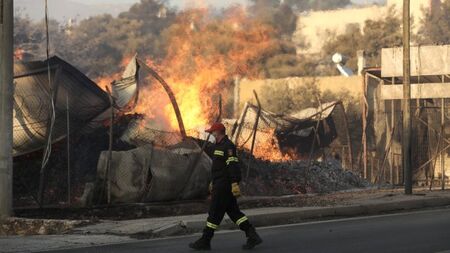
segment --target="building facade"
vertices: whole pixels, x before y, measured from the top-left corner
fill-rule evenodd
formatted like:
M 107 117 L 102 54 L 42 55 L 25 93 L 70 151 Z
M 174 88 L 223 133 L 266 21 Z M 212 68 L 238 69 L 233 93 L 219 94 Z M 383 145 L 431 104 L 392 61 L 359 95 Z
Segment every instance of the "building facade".
M 302 49 L 297 52 L 300 54 L 316 54 L 320 52 L 326 40 L 326 36 L 331 33 L 340 34 L 344 33 L 349 25 L 358 25 L 362 28 L 366 20 L 370 19 L 375 20 L 383 18 L 392 7 L 400 16 L 402 11 L 403 0 L 387 0 L 386 5 L 357 6 L 355 7 L 335 10 L 323 11 L 316 11 L 300 14 L 297 22 L 297 30 L 294 34 L 294 40 L 298 42 L 303 41 L 309 46 L 306 50 Z M 411 14 L 415 24 L 412 29 L 418 29 L 418 24 L 424 16 L 423 10 L 429 9 L 432 10 L 438 8 L 441 3 L 441 0 L 415 0 L 411 2 Z

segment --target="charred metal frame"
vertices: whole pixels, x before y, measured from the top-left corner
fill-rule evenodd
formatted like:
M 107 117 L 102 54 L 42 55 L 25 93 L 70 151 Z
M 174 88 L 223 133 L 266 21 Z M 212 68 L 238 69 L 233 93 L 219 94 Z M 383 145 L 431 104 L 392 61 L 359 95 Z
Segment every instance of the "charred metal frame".
M 363 174 L 364 178 L 377 183 L 388 182 L 401 185 L 403 181 L 401 168 L 393 164 L 396 158 L 402 154 L 397 154 L 391 147 L 396 129 L 396 126 L 400 126 L 401 117 L 396 117 L 395 111 L 397 107 L 395 101 L 401 99 L 401 77 L 382 78 L 380 68 L 368 68 L 363 71 L 364 76 L 362 86 L 363 90 L 362 101 L 362 127 L 363 131 L 362 138 L 362 144 L 363 148 L 360 158 L 359 164 L 363 163 Z M 428 136 L 432 130 L 438 138 L 436 147 L 431 147 L 430 138 L 428 138 L 429 158 L 422 164 L 416 165 L 416 170 L 421 170 L 432 163 L 432 174 L 430 179 L 426 176 L 425 183 L 432 189 L 434 181 L 434 174 L 437 168 L 435 166 L 439 157 L 440 163 L 440 187 L 443 191 L 447 183 L 445 167 L 445 152 L 450 149 L 450 138 L 445 138 L 446 114 L 450 106 L 446 106 L 447 99 L 450 98 L 450 75 L 433 75 L 431 76 L 412 76 L 411 85 L 411 91 L 412 99 L 416 100 L 414 111 L 419 112 L 423 109 L 435 109 L 440 110 L 440 129 L 436 129 L 428 122 L 420 118 L 420 113 L 414 116 L 418 123 L 426 127 Z M 369 113 L 369 95 L 376 96 L 373 94 L 368 94 L 369 90 L 369 83 L 372 79 L 377 82 L 377 86 L 376 90 L 378 98 L 374 98 L 375 103 L 384 103 L 385 111 L 385 138 L 386 142 L 383 152 L 375 157 L 369 155 L 367 133 Z M 427 99 L 434 99 L 439 101 L 439 106 L 427 106 Z M 389 179 L 385 174 L 386 160 L 389 160 Z M 387 115 L 389 110 L 392 115 Z M 376 177 L 373 173 L 377 170 Z M 433 152 L 430 151 L 434 148 Z

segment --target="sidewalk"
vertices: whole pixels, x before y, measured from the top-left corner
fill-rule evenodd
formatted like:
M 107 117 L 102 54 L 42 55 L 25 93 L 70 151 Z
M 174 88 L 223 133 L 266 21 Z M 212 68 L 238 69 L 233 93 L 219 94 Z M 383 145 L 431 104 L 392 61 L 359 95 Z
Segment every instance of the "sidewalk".
M 450 206 L 450 191 L 440 192 L 420 192 L 410 196 L 406 196 L 397 191 L 381 191 L 378 193 L 367 194 L 361 193 L 354 193 L 355 197 L 347 202 L 339 205 L 320 207 L 273 207 L 246 209 L 244 212 L 255 226 L 269 226 L 296 223 L 308 220 L 339 217 L 348 217 L 366 215 L 372 215 L 392 212 L 434 207 Z M 72 232 L 80 234 L 108 234 L 141 238 L 149 238 L 170 236 L 195 232 L 199 232 L 204 228 L 207 214 L 192 215 L 120 221 L 104 221 L 98 224 L 88 226 L 76 229 Z M 236 225 L 226 216 L 220 227 L 220 229 L 235 229 Z
M 206 214 L 191 215 L 118 221 L 103 220 L 96 224 L 77 228 L 65 235 L 17 237 L 19 236 L 0 237 L 1 252 L 13 252 L 34 251 L 73 247 L 77 247 L 126 242 L 143 239 L 188 234 L 202 231 L 205 224 Z M 336 205 L 305 207 L 267 207 L 243 210 L 255 226 L 269 226 L 303 222 L 310 220 L 380 214 L 426 208 L 450 206 L 450 191 L 416 191 L 415 195 L 406 196 L 399 190 L 375 190 L 370 191 L 348 192 L 336 195 L 340 203 Z M 222 223 L 219 229 L 235 229 L 236 225 L 226 217 Z

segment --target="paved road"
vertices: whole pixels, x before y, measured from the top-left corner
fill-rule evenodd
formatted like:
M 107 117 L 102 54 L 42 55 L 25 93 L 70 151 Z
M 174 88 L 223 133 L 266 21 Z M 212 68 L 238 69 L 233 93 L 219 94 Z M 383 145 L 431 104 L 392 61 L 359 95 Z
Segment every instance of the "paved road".
M 339 220 L 263 228 L 259 230 L 265 242 L 252 252 L 313 252 L 317 253 L 326 252 L 360 253 L 381 252 L 406 252 L 410 253 L 421 252 L 427 253 L 432 252 L 450 252 L 450 209 L 428 211 L 409 213 Z M 131 243 L 62 251 L 57 252 L 85 252 L 89 253 L 108 252 L 114 253 L 119 252 L 143 252 L 160 253 L 192 252 L 187 247 L 188 243 L 198 236 L 186 236 L 184 237 L 142 241 L 135 243 Z M 240 252 L 240 247 L 244 240 L 243 234 L 238 231 L 217 233 L 213 243 L 213 252 Z

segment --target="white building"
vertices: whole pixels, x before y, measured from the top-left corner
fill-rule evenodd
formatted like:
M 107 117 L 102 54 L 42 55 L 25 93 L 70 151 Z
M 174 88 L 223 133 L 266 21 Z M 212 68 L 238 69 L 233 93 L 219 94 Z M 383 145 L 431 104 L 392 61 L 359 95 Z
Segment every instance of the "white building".
M 364 22 L 369 19 L 382 19 L 389 9 L 393 7 L 400 16 L 402 13 L 403 0 L 387 0 L 386 5 L 357 6 L 355 7 L 335 10 L 323 11 L 316 11 L 300 14 L 297 26 L 297 31 L 294 35 L 294 40 L 300 41 L 302 38 L 309 46 L 306 52 L 304 49 L 300 53 L 312 54 L 319 53 L 325 41 L 325 37 L 329 32 L 340 34 L 345 32 L 347 25 L 354 24 L 358 24 L 361 28 L 364 26 Z M 411 14 L 415 23 L 414 29 L 418 29 L 418 23 L 423 17 L 423 9 L 431 9 L 440 5 L 441 1 L 439 0 L 411 0 Z

